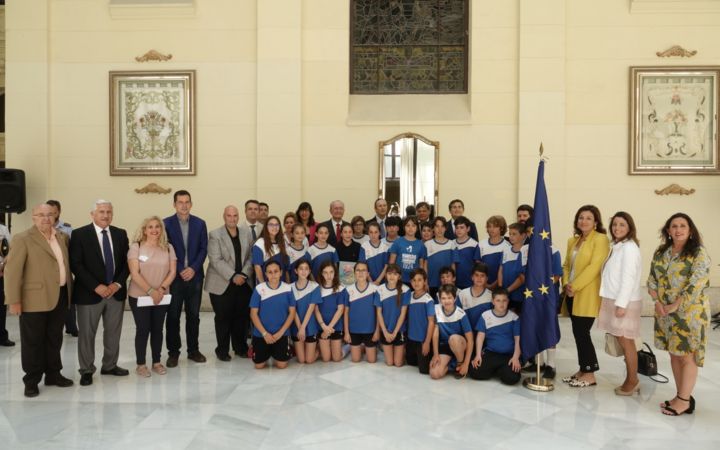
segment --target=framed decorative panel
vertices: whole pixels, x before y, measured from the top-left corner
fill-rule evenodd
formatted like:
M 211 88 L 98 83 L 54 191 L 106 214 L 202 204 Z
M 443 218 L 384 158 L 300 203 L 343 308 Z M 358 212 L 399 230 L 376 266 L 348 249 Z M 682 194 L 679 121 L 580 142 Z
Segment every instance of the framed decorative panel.
M 718 136 L 718 115 L 720 66 L 680 66 L 661 67 L 630 67 L 630 174 L 720 174 Z
M 195 175 L 195 71 L 113 71 L 109 73 L 110 89 L 110 175 Z

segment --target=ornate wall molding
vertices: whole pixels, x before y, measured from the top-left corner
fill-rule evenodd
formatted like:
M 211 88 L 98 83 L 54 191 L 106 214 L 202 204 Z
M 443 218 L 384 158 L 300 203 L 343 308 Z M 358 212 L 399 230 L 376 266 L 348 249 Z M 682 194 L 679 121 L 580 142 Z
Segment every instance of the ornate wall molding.
M 681 186 L 677 184 L 673 183 L 662 189 L 654 191 L 656 195 L 690 195 L 696 192 L 695 188 L 688 189 Z
M 146 194 L 150 193 L 161 194 L 168 194 L 171 192 L 171 188 L 164 188 L 156 183 L 150 183 L 145 186 L 141 188 L 134 189 L 135 192 L 139 194 Z
M 173 58 L 171 53 L 166 55 L 159 52 L 153 49 L 152 49 L 141 56 L 135 57 L 136 61 L 141 63 L 151 61 L 168 61 Z
M 689 58 L 697 54 L 697 50 L 688 50 L 678 45 L 675 45 L 661 52 L 660 51 L 656 52 L 657 56 L 662 58 L 671 57 L 685 57 Z

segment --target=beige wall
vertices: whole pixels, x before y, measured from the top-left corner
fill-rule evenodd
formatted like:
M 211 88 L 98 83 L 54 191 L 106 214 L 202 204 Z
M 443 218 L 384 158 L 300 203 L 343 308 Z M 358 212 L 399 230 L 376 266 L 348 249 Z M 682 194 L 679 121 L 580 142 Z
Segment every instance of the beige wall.
M 564 248 L 575 209 L 583 203 L 596 203 L 607 217 L 620 208 L 636 216 L 647 262 L 664 218 L 679 209 L 688 212 L 699 224 L 712 254 L 720 255 L 720 234 L 711 232 L 719 221 L 720 176 L 627 176 L 628 66 L 658 64 L 720 64 L 720 13 L 707 11 L 690 14 L 631 13 L 629 0 L 561 0 L 471 1 L 470 94 L 445 98 L 405 96 L 355 99 L 348 96 L 348 4 L 347 0 L 196 0 L 194 10 L 151 9 L 111 13 L 106 0 L 9 0 L 7 7 L 7 166 L 27 171 L 29 205 L 53 196 L 64 202 L 64 218 L 75 226 L 89 221 L 87 212 L 95 196 L 110 198 L 116 206 L 116 224 L 133 230 L 144 215 L 171 213 L 171 197 L 134 194 L 133 189 L 153 181 L 173 189 L 188 188 L 193 194 L 196 212 L 212 227 L 219 226 L 222 207 L 254 196 L 269 202 L 273 213 L 282 214 L 304 199 L 312 202 L 320 219 L 327 217 L 327 205 L 333 198 L 345 199 L 349 215 L 370 213 L 377 186 L 377 142 L 409 130 L 441 142 L 439 211 L 445 212 L 449 199 L 463 197 L 470 217 L 482 224 L 486 216 L 498 213 L 511 217 L 518 202 L 532 203 L 539 141 L 544 142 L 549 161 L 546 175 L 557 245 Z M 108 70 L 196 69 L 197 73 L 197 177 L 109 177 L 108 172 Z M 699 52 L 692 60 L 659 59 L 654 54 L 677 43 Z M 698 191 L 690 197 L 657 197 L 652 191 L 673 182 Z M 170 63 L 135 63 L 134 58 L 152 48 L 174 55 Z M 26 212 L 13 220 L 19 230 L 30 222 Z M 720 283 L 718 270 L 713 268 L 713 285 Z M 675 6 L 681 1 L 651 3 Z

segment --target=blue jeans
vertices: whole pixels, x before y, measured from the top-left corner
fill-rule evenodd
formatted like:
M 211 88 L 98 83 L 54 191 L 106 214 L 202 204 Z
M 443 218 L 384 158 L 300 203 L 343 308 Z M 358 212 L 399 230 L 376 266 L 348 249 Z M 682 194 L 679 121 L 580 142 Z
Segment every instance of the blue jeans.
M 166 322 L 166 342 L 169 355 L 175 357 L 179 356 L 182 343 L 180 335 L 180 318 L 184 304 L 185 316 L 185 326 L 188 355 L 199 351 L 199 345 L 198 341 L 200 320 L 199 316 L 202 293 L 202 279 L 194 279 L 188 282 L 184 281 L 178 277 L 171 284 L 170 291 L 172 298 L 168 310 Z

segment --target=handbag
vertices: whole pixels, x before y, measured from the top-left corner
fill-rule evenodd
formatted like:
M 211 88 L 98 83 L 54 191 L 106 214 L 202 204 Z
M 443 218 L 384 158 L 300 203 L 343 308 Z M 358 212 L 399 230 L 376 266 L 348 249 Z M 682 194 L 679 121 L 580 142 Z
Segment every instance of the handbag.
M 655 355 L 649 345 L 644 342 L 643 345 L 647 348 L 648 352 L 641 348 L 638 352 L 638 373 L 647 376 L 654 381 L 660 383 L 668 383 L 668 378 L 658 372 L 657 365 L 657 360 Z
M 624 351 L 617 338 L 617 337 L 609 333 L 605 333 L 605 352 L 609 355 L 615 357 L 624 356 Z

